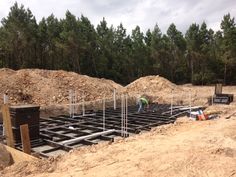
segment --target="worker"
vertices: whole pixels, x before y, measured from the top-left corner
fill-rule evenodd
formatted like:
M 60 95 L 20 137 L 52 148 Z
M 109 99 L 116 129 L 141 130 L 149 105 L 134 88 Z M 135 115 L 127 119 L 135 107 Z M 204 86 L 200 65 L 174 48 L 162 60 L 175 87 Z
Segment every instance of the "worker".
M 138 108 L 138 113 L 144 110 L 144 109 L 149 107 L 149 105 L 148 100 L 144 97 L 146 96 L 141 96 L 138 101 L 139 109 Z

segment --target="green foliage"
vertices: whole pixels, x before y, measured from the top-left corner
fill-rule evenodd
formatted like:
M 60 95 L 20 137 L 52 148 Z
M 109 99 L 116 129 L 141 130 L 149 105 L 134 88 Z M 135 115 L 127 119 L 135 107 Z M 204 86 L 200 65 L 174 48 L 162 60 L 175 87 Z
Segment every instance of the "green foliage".
M 7 17 L 2 19 L 0 30 L 0 66 L 16 69 L 27 68 L 62 69 L 92 76 L 109 78 L 114 80 L 119 83 L 126 84 L 141 76 L 152 75 L 160 75 L 176 83 L 184 83 L 191 82 L 194 84 L 210 84 L 220 79 L 224 80 L 228 84 L 236 84 L 236 27 L 235 20 L 228 14 L 224 16 L 221 25 L 221 30 L 215 32 L 207 27 L 205 22 L 199 25 L 195 23 L 190 25 L 185 35 L 180 32 L 173 22 L 168 28 L 166 34 L 163 34 L 157 25 L 143 33 L 139 26 L 135 27 L 130 35 L 126 33 L 126 30 L 122 23 L 116 27 L 109 26 L 104 18 L 95 28 L 91 23 L 88 18 L 82 15 L 78 18 L 68 11 L 66 13 L 64 19 L 58 20 L 53 14 L 37 23 L 31 11 L 15 3 L 11 8 Z

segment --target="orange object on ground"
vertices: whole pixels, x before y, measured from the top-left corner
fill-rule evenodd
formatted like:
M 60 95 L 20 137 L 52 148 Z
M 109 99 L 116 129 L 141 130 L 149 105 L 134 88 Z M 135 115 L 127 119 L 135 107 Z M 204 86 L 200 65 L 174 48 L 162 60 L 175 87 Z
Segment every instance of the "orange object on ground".
M 199 116 L 198 114 L 198 120 L 202 120 L 200 121 L 204 120 L 207 120 L 208 118 L 208 116 L 204 114 L 200 114 Z

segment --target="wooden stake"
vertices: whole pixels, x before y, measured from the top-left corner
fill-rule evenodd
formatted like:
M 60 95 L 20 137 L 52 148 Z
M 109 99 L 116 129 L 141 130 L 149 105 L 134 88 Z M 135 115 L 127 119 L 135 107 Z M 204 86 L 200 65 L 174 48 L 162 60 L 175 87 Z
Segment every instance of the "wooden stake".
M 13 133 L 12 128 L 11 118 L 10 115 L 9 108 L 7 104 L 3 104 L 2 107 L 3 123 L 6 137 L 7 145 L 13 148 L 15 148 L 14 141 Z
M 25 125 L 21 125 L 20 128 L 21 136 L 21 140 L 23 149 L 23 153 L 24 152 L 28 154 L 31 154 L 31 146 L 30 142 L 29 131 L 28 124 L 23 124 Z

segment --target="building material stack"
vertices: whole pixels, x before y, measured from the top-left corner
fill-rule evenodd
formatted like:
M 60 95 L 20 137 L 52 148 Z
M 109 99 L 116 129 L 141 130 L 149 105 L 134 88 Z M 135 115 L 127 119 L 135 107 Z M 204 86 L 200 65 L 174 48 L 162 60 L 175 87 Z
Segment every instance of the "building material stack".
M 40 117 L 39 109 L 40 107 L 36 105 L 22 105 L 20 106 L 12 106 L 10 107 L 10 111 L 12 126 L 15 143 L 21 143 L 21 139 L 20 126 L 28 123 L 30 140 L 34 140 L 39 139 L 39 115 Z

